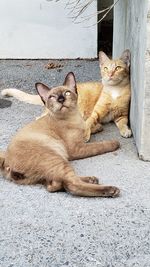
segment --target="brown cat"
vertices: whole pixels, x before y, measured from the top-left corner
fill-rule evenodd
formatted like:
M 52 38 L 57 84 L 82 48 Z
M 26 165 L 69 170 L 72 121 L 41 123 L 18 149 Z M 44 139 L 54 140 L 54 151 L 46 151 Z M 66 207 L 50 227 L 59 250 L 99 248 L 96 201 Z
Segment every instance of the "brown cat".
M 100 123 L 104 123 L 114 121 L 119 129 L 121 136 L 126 138 L 131 136 L 131 131 L 128 126 L 128 115 L 130 99 L 131 95 L 130 88 L 129 69 L 130 63 L 130 54 L 129 50 L 125 50 L 122 55 L 119 59 L 110 60 L 105 53 L 101 51 L 99 55 L 100 66 L 102 78 L 102 83 L 98 82 L 93 82 L 77 83 L 78 101 L 78 107 L 80 112 L 82 116 L 86 122 L 86 131 L 85 138 L 87 142 L 90 138 L 90 134 L 102 130 L 102 127 Z M 29 103 L 43 105 L 39 95 L 34 95 L 28 94 L 17 89 L 5 89 L 0 93 L 4 96 L 13 96 L 22 101 L 28 102 Z M 48 111 L 46 108 L 42 115 L 45 115 Z
M 5 153 L 1 152 L 0 155 L 0 167 L 3 174 L 9 179 L 19 184 L 29 184 L 42 183 L 46 185 L 48 191 L 53 192 L 64 189 L 75 195 L 84 196 L 94 196 L 113 197 L 119 195 L 119 188 L 112 186 L 98 185 L 98 179 L 94 177 L 80 177 L 76 175 L 68 160 L 79 159 L 97 155 L 116 150 L 119 146 L 119 144 L 116 140 L 91 143 L 87 144 L 83 140 L 85 123 L 78 110 L 77 105 L 76 83 L 75 78 L 73 73 L 69 73 L 65 79 L 64 85 L 50 89 L 45 85 L 41 83 L 36 83 L 36 88 L 44 104 L 49 111 L 48 114 L 37 120 L 27 125 L 23 128 L 14 136 Z

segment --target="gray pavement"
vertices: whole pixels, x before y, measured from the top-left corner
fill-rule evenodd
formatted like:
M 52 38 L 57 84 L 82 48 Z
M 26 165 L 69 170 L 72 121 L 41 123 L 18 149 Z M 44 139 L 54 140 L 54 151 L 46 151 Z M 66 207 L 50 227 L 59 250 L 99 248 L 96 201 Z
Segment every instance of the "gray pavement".
M 150 163 L 139 160 L 133 138 L 127 139 L 121 138 L 114 124 L 104 125 L 104 131 L 92 137 L 92 140 L 97 140 L 117 138 L 121 143 L 121 149 L 116 152 L 72 162 L 78 174 L 83 175 L 94 175 L 100 178 L 103 183 L 115 185 L 121 188 L 121 196 L 115 199 L 107 198 L 93 198 L 75 197 L 65 192 L 49 193 L 41 185 L 33 186 L 19 186 L 0 177 L 0 267 L 66 267 L 150 267 Z M 74 71 L 77 81 L 98 80 L 99 76 L 98 61 L 79 60 L 61 61 L 64 66 L 62 69 L 46 69 L 45 64 L 49 61 L 45 60 L 0 60 L 0 90 L 7 87 L 12 87 L 23 88 L 25 91 L 35 93 L 34 84 L 36 82 L 41 81 L 51 86 L 61 84 L 67 72 Z M 30 121 L 41 113 L 41 107 L 22 103 L 14 99 L 7 99 L 3 100 L 0 96 L 0 149 L 5 149 L 11 137 L 16 131 L 19 128 Z

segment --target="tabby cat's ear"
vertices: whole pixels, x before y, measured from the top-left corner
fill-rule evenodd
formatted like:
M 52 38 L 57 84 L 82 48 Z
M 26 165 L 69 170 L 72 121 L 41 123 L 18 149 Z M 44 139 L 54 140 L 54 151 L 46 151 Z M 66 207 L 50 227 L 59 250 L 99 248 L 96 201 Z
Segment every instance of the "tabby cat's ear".
M 77 92 L 76 81 L 75 76 L 73 72 L 69 72 L 67 75 L 63 84 L 64 85 L 66 86 L 75 93 L 77 94 Z
M 108 56 L 102 51 L 100 51 L 99 54 L 99 58 L 100 66 L 102 66 L 106 61 L 110 60 Z
M 50 88 L 42 83 L 37 83 L 36 82 L 35 87 L 43 102 L 45 103 L 48 98 L 49 92 L 50 92 Z
M 128 68 L 130 65 L 130 60 L 131 56 L 130 51 L 128 48 L 127 50 L 125 50 L 122 54 L 120 58 L 127 66 Z

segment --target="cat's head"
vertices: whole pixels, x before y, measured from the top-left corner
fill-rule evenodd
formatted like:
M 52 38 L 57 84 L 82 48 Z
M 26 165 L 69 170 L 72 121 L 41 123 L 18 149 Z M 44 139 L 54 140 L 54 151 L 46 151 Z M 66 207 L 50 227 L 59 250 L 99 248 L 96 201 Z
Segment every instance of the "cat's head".
M 71 72 L 69 72 L 66 77 L 62 86 L 55 87 L 51 88 L 48 87 L 42 83 L 36 83 L 35 86 L 37 90 L 37 91 L 45 105 L 50 111 L 52 113 L 56 115 L 64 117 L 63 116 L 66 114 L 68 114 L 74 110 L 77 106 L 77 95 L 76 82 L 74 74 Z
M 109 59 L 109 58 L 104 52 L 100 51 L 99 54 L 100 69 L 101 69 L 102 80 L 105 85 L 116 85 L 120 83 L 125 79 L 129 78 L 130 57 L 130 52 L 129 50 L 125 50 L 119 59 Z

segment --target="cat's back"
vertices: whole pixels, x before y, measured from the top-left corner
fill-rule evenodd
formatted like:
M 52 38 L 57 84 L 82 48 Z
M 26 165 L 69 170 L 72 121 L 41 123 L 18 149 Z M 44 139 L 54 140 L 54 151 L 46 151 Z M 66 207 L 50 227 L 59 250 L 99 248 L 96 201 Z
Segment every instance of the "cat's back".
M 91 97 L 94 99 L 99 97 L 100 94 L 103 86 L 101 82 L 97 81 L 87 81 L 89 82 L 78 83 L 77 86 L 78 97 L 83 98 L 90 96 Z

